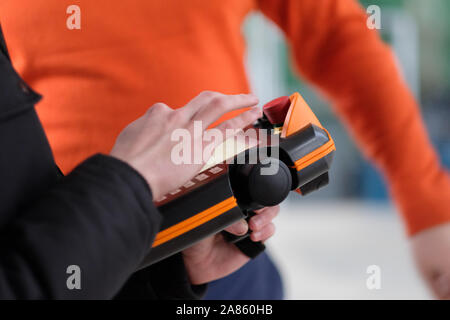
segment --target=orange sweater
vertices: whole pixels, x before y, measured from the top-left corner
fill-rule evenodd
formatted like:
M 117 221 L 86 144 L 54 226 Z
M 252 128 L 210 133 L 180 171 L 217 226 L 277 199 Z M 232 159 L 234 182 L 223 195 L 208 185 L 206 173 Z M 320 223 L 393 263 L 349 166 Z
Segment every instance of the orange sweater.
M 355 0 L 150 0 L 146 1 L 90 0 L 2 0 L 0 4 L 0 17 L 15 66 L 30 85 L 46 97 L 37 108 L 48 135 L 58 163 L 66 172 L 86 157 L 96 152 L 109 152 L 117 135 L 125 125 L 139 116 L 153 103 L 163 101 L 172 106 L 181 106 L 205 88 L 231 94 L 249 91 L 243 63 L 245 44 L 241 34 L 241 24 L 251 9 L 258 9 L 282 29 L 290 42 L 299 72 L 330 98 L 337 113 L 347 125 L 363 150 L 378 166 L 388 179 L 391 191 L 400 207 L 411 234 L 450 220 L 450 180 L 448 174 L 442 169 L 427 137 L 417 105 L 400 76 L 391 53 L 376 33 L 366 28 L 366 16 Z M 75 3 L 81 7 L 81 30 L 67 30 L 66 25 L 66 7 Z

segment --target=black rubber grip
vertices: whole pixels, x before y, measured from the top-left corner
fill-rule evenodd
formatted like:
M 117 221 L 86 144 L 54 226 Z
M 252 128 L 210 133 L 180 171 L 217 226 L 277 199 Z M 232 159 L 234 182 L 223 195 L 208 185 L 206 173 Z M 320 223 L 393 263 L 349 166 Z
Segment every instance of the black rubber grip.
M 252 259 L 256 257 L 266 249 L 265 245 L 261 242 L 255 242 L 250 239 L 250 237 L 247 237 L 243 239 L 234 243 L 239 250 L 243 253 Z

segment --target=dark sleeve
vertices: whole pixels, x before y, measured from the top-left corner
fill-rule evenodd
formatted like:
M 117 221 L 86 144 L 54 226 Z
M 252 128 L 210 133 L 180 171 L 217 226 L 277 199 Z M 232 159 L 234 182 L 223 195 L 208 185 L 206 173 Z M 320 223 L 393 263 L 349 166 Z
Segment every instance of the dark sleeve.
M 125 300 L 138 299 L 142 300 L 161 299 L 201 299 L 206 293 L 207 285 L 191 285 L 188 279 L 181 252 L 155 264 L 138 271 L 132 275 L 115 299 Z
M 162 219 L 153 204 L 150 190 L 145 180 L 131 167 L 119 160 L 108 156 L 97 155 L 85 161 L 66 177 L 57 182 L 58 174 L 46 136 L 34 108 L 41 97 L 27 86 L 11 66 L 0 28 L 0 233 L 0 299 L 77 298 L 113 298 L 146 256 Z M 192 298 L 198 288 L 189 286 L 182 259 L 173 258 L 134 274 L 125 286 L 128 297 L 141 298 L 171 298 L 175 297 Z M 71 283 L 74 276 L 71 266 L 79 267 L 81 289 L 68 289 L 67 282 Z
M 146 181 L 132 168 L 118 159 L 97 154 L 84 162 L 47 192 L 36 202 L 32 204 L 17 218 L 4 228 L 0 240 L 0 298 L 5 299 L 24 298 L 101 299 L 114 297 L 139 264 L 149 249 L 160 224 L 161 217 L 152 202 L 151 193 Z M 74 273 L 67 273 L 68 266 L 77 265 L 80 269 L 81 289 L 68 289 L 67 282 Z

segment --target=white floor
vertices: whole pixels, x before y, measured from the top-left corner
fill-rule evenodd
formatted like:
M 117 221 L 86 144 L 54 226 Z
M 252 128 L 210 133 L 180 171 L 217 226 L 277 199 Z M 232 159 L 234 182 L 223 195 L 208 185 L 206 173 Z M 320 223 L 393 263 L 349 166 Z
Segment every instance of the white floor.
M 269 250 L 282 272 L 288 299 L 429 299 L 430 296 L 415 269 L 401 223 L 393 210 L 390 206 L 358 202 L 307 202 L 297 201 L 288 201 L 283 205 L 279 216 L 276 220 L 277 233 L 268 243 Z M 366 285 L 366 280 L 370 275 L 365 272 L 369 265 L 378 265 L 381 269 L 381 288 L 377 290 L 369 290 Z

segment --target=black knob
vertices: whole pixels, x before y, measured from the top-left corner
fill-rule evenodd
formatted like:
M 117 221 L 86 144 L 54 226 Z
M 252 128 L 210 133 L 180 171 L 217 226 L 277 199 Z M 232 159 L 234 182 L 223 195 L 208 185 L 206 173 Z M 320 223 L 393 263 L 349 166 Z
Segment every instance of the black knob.
M 245 164 L 235 165 L 231 179 L 236 198 L 243 204 L 247 205 L 252 208 L 267 206 L 273 206 L 282 202 L 287 196 L 292 187 L 292 177 L 288 167 L 281 161 L 275 158 L 268 157 L 255 164 Z
M 250 172 L 248 182 L 249 194 L 253 201 L 263 206 L 273 206 L 282 202 L 287 196 L 291 190 L 292 180 L 291 174 L 287 166 L 279 160 L 274 158 L 267 158 L 264 163 L 255 164 Z M 269 170 L 270 166 L 274 170 Z

